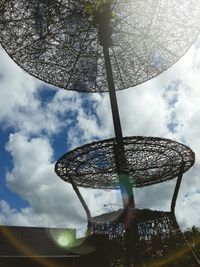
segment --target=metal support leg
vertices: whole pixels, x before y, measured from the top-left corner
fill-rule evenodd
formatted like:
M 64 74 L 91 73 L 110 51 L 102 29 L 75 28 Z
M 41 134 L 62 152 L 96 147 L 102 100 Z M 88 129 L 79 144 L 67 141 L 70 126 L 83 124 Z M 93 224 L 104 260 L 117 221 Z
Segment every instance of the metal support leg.
M 181 169 L 180 167 L 180 172 L 178 177 L 177 180 L 174 192 L 171 203 L 171 212 L 174 213 L 175 211 L 176 202 L 177 198 L 181 183 L 184 170 L 185 164 L 182 164 Z
M 81 194 L 78 188 L 72 179 L 70 179 L 70 183 L 71 183 L 73 188 L 76 193 L 76 194 L 78 197 L 86 213 L 88 222 L 88 230 L 90 230 L 91 218 L 91 214 L 88 207 Z

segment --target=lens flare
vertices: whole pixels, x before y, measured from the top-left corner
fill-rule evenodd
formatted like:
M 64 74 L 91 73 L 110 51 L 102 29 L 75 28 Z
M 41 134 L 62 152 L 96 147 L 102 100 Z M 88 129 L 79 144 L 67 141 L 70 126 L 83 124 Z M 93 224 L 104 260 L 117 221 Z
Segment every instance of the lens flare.
M 90 253 L 94 251 L 95 251 L 96 248 L 88 242 L 89 237 L 90 239 L 91 234 L 90 232 L 86 232 L 84 236 L 80 238 L 76 238 L 76 230 L 74 229 L 48 229 L 48 234 L 49 236 L 57 246 L 64 250 L 66 250 L 66 254 L 68 252 L 77 254 L 81 255 Z
M 60 236 L 58 239 L 58 244 L 63 247 L 67 247 L 70 243 L 70 240 L 65 236 Z
M 76 242 L 76 230 L 74 229 L 49 229 L 49 234 L 51 239 L 59 246 L 66 249 L 70 248 L 74 246 Z

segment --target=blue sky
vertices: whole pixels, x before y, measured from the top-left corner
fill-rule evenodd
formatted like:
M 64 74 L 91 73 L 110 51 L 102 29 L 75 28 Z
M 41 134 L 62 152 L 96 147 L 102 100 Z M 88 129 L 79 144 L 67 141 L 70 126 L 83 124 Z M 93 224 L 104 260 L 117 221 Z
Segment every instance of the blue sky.
M 0 49 L 0 160 L 0 225 L 17 225 L 69 227 L 75 226 L 79 229 L 83 228 L 86 223 L 85 215 L 70 185 L 58 178 L 54 172 L 54 164 L 59 157 L 68 151 L 83 144 L 114 136 L 108 94 L 83 94 L 59 89 L 48 85 L 30 76 L 20 69 L 8 56 L 3 49 Z M 176 213 L 179 223 L 185 227 L 199 224 L 200 220 L 199 206 L 200 202 L 199 162 L 200 150 L 199 138 L 200 130 L 199 118 L 200 114 L 200 92 L 199 88 L 200 80 L 199 70 L 200 66 L 200 43 L 198 39 L 196 42 L 184 57 L 167 71 L 155 78 L 141 85 L 117 93 L 121 119 L 124 136 L 139 135 L 171 138 L 188 145 L 196 152 L 196 160 L 195 167 L 185 174 L 178 199 Z M 140 190 L 135 190 L 136 206 L 140 208 L 147 207 L 153 209 L 168 210 L 174 186 L 174 181 L 172 181 Z M 81 189 L 93 215 L 99 214 L 114 208 L 118 209 L 121 205 L 120 193 L 112 191 L 86 190 Z

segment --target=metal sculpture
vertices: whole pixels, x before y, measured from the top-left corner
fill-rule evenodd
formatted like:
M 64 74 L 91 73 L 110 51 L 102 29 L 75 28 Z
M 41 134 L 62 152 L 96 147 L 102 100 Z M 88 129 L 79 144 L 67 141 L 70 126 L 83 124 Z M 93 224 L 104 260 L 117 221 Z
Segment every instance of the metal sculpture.
M 105 61 L 103 56 L 110 57 L 116 90 L 127 88 L 141 83 L 154 77 L 171 66 L 183 56 L 198 35 L 199 29 L 200 3 L 195 0 L 185 0 L 181 2 L 177 0 L 148 0 L 144 1 L 132 0 L 54 0 L 1 0 L 0 13 L 0 42 L 14 61 L 33 76 L 62 88 L 84 92 L 101 92 L 108 91 Z
M 127 137 L 123 138 L 124 152 L 125 160 L 126 164 L 122 168 L 122 172 L 127 172 L 129 176 L 132 187 L 142 187 L 158 183 L 178 177 L 179 173 L 183 174 L 185 172 L 194 164 L 195 156 L 193 151 L 187 146 L 169 139 L 152 137 L 144 137 L 139 136 L 135 137 Z M 117 169 L 115 158 L 115 153 L 116 139 L 110 139 L 106 140 L 95 142 L 77 148 L 63 155 L 56 163 L 55 168 L 57 175 L 67 182 L 74 181 L 77 186 L 88 188 L 111 189 L 119 189 L 119 185 Z
M 116 267 L 119 266 L 135 266 L 140 267 L 144 266 L 183 266 L 183 264 L 189 264 L 186 266 L 196 266 L 197 262 L 193 255 L 192 247 L 188 247 L 184 235 L 180 229 L 175 216 L 173 212 L 154 211 L 147 209 L 139 210 L 141 209 L 135 209 L 134 215 L 130 219 L 128 225 L 124 223 L 126 219 L 125 215 L 122 210 L 120 210 L 97 216 L 92 218 L 91 231 L 94 234 L 103 234 L 108 236 L 110 248 L 110 266 Z M 189 256 L 187 262 L 186 255 Z M 176 260 L 174 265 L 173 264 L 173 260 Z
M 199 21 L 200 9 L 200 2 L 195 0 L 186 0 L 180 4 L 180 0 L 148 0 L 144 1 L 132 0 L 121 1 L 117 0 L 32 0 L 28 1 L 2 0 L 0 10 L 0 42 L 13 60 L 33 76 L 62 88 L 82 92 L 109 92 L 115 133 L 115 139 L 98 142 L 77 149 L 63 156 L 57 163 L 55 168 L 58 175 L 63 179 L 71 183 L 87 214 L 88 220 L 91 226 L 92 218 L 89 210 L 77 186 L 114 189 L 120 187 L 124 207 L 125 221 L 136 212 L 132 187 L 140 187 L 168 180 L 178 176 L 178 180 L 172 201 L 171 210 L 174 211 L 178 191 L 183 173 L 189 169 L 194 163 L 194 154 L 188 147 L 166 139 L 137 137 L 123 138 L 116 96 L 116 90 L 123 89 L 140 84 L 158 75 L 176 62 L 184 55 L 199 33 L 200 29 Z M 129 237 L 126 241 L 130 241 Z
M 176 201 L 184 172 L 193 166 L 195 159 L 195 154 L 189 147 L 169 139 L 150 137 L 144 137 L 138 136 L 136 137 L 127 137 L 123 138 L 124 153 L 120 162 L 127 163 L 122 166 L 121 172 L 125 174 L 121 175 L 122 180 L 126 174 L 132 187 L 142 187 L 166 181 L 177 177 L 177 181 L 171 203 L 171 214 L 175 212 Z M 85 145 L 63 155 L 57 162 L 55 166 L 55 173 L 64 180 L 71 183 L 87 215 L 88 221 L 88 228 L 92 233 L 92 222 L 94 222 L 88 207 L 81 194 L 78 187 L 106 189 L 117 189 L 121 188 L 119 181 L 119 175 L 115 158 L 116 148 L 116 139 L 109 139 Z M 123 217 L 126 213 L 127 218 L 115 223 L 116 231 L 124 231 L 124 223 L 130 225 L 129 217 L 135 215 L 135 209 L 130 209 L 130 207 L 124 207 L 126 212 L 123 212 Z M 114 234 L 110 226 L 114 219 L 105 222 L 103 228 L 106 229 L 106 224 L 109 230 Z M 108 214 L 103 214 L 102 218 L 108 218 Z M 117 217 L 120 217 L 118 213 Z

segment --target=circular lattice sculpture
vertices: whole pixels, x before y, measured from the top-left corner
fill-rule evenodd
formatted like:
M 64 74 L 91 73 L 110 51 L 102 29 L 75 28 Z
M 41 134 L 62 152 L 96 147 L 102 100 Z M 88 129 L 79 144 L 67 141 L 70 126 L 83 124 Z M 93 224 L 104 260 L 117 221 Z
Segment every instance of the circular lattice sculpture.
M 154 236 L 158 235 L 162 233 L 164 235 L 170 237 L 170 232 L 176 232 L 178 225 L 174 214 L 170 212 L 166 212 L 146 209 L 140 210 L 142 209 L 135 209 L 130 219 L 130 223 L 129 227 L 136 225 L 139 231 L 137 231 L 140 235 L 140 239 L 149 240 Z M 91 230 L 92 228 L 92 233 L 99 234 L 108 234 L 110 239 L 115 238 L 118 236 L 125 236 L 125 228 L 126 216 L 123 209 L 119 210 L 108 213 L 102 214 L 91 219 L 92 225 Z
M 192 150 L 188 147 L 172 140 L 152 137 L 125 137 L 123 140 L 124 150 L 122 154 L 117 156 L 118 160 L 121 158 L 121 175 L 127 175 L 129 176 L 132 187 L 141 187 L 158 183 L 174 178 L 186 171 L 194 164 L 195 156 Z M 115 157 L 117 149 L 116 139 L 109 139 L 85 145 L 67 153 L 56 162 L 55 169 L 56 173 L 64 180 L 68 182 L 73 181 L 78 186 L 89 188 L 110 189 L 119 189 L 119 174 L 116 167 L 116 159 Z
M 125 215 L 123 210 L 115 211 L 97 216 L 92 218 L 91 231 L 94 234 L 103 234 L 108 236 L 109 240 L 111 254 L 110 255 L 111 262 L 110 266 L 116 267 L 120 261 L 120 266 L 126 267 L 130 265 L 130 255 L 133 262 L 135 263 L 134 266 L 162 266 L 161 262 L 166 262 L 165 266 L 197 266 L 194 258 L 182 232 L 181 232 L 174 213 L 144 209 L 143 210 L 135 209 L 131 217 L 129 215 L 130 223 L 128 229 L 127 229 L 124 216 Z M 175 259 L 180 263 L 178 265 L 173 264 Z M 184 257 L 180 257 L 184 253 L 188 254 Z M 175 253 L 177 257 L 174 257 Z
M 108 91 L 103 49 L 99 40 L 101 35 L 111 34 L 110 53 L 116 90 L 127 88 L 141 83 L 152 78 L 168 68 L 184 55 L 199 33 L 200 27 L 199 19 L 200 15 L 200 1 L 192 0 L 149 0 L 143 1 L 127 0 L 123 1 L 113 0 L 73 0 L 69 1 L 65 0 L 60 1 L 52 0 L 1 0 L 0 13 L 0 41 L 12 59 L 31 75 L 62 88 L 84 92 L 99 92 Z M 106 18 L 106 12 L 102 12 L 103 5 L 110 5 L 111 11 Z M 108 28 L 99 33 L 99 25 L 108 23 Z

